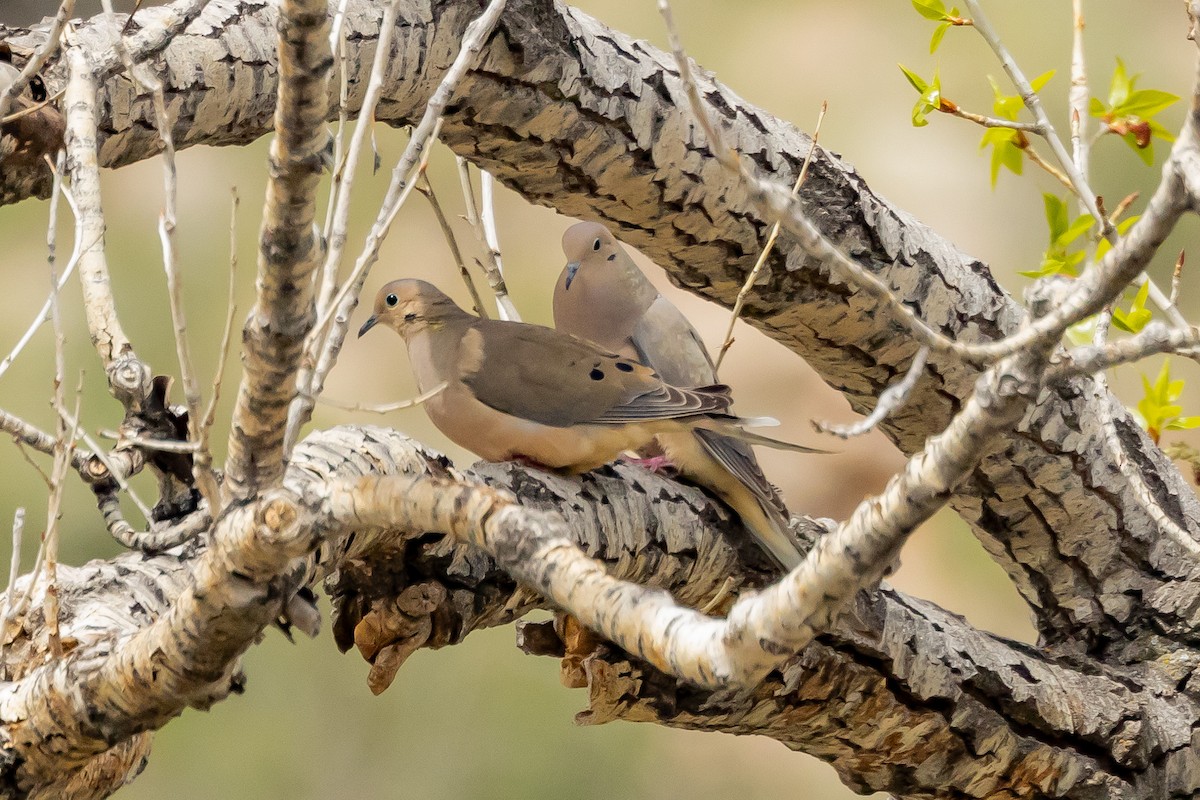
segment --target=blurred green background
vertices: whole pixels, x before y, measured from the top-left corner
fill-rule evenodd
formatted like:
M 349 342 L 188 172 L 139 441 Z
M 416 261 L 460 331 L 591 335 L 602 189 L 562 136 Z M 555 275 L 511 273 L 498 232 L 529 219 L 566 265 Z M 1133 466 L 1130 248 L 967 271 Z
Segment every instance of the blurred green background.
M 388 692 L 376 699 L 365 688 L 366 665 L 355 655 L 339 656 L 328 635 L 291 646 L 274 630 L 245 659 L 249 690 L 204 714 L 190 710 L 160 733 L 146 773 L 118 796 L 128 799 L 172 798 L 606 798 L 851 797 L 828 766 L 770 740 L 689 733 L 630 723 L 582 729 L 571 722 L 585 695 L 559 687 L 555 661 L 522 656 L 513 646 L 510 628 L 475 634 L 462 646 L 415 655 Z M 821 144 L 846 156 L 876 190 L 991 265 L 998 279 L 1015 294 L 1027 283 L 1016 271 L 1037 268 L 1047 238 L 1040 193 L 1058 188 L 1032 167 L 1022 179 L 1005 172 L 993 191 L 977 128 L 946 116 L 915 130 L 908 121 L 915 96 L 896 67 L 898 61 L 927 77 L 939 63 L 945 95 L 971 110 L 990 112 L 991 94 L 985 76 L 1002 74 L 983 42 L 970 30 L 952 30 L 936 57 L 927 52 L 932 27 L 905 2 L 767 2 L 735 4 L 711 0 L 678 0 L 675 13 L 690 54 L 746 99 L 811 131 L 822 100 L 829 102 Z M 847 444 L 814 441 L 809 419 L 853 420 L 845 401 L 782 348 L 741 324 L 723 378 L 735 386 L 742 410 L 783 418 L 781 436 L 842 451 L 825 459 L 763 452 L 764 467 L 796 511 L 843 518 L 863 496 L 878 490 L 903 459 L 876 434 Z M 243 198 L 237 225 L 239 325 L 250 305 L 266 139 L 244 149 L 195 148 L 180 154 L 179 244 L 194 359 L 205 384 L 215 368 L 227 278 L 230 187 Z M 161 205 L 161 166 L 152 161 L 104 175 L 109 257 L 122 322 L 141 355 L 159 371 L 177 374 L 155 224 Z M 953 513 L 943 513 L 914 536 L 893 583 L 942 604 L 988 630 L 1031 642 L 1029 615 L 1004 577 Z M 1093 93 L 1106 94 L 1115 54 L 1143 76 L 1142 86 L 1187 94 L 1195 55 L 1180 2 L 1121 2 L 1087 3 L 1087 47 Z M 551 283 L 562 265 L 559 237 L 570 221 L 501 189 L 497 219 L 511 291 L 526 320 L 549 323 Z M 1071 4 L 1008 0 L 987 4 L 994 22 L 1028 75 L 1059 69 L 1043 96 L 1064 137 Z M 0 356 L 19 338 L 46 294 L 46 203 L 33 201 L 0 211 L 8 281 L 0 322 Z M 424 200 L 414 195 L 386 243 L 366 292 L 399 275 L 427 277 L 464 299 L 447 250 Z M 330 397 L 382 403 L 414 394 L 400 342 L 386 334 L 349 342 L 327 385 Z M 79 291 L 74 282 L 64 293 L 69 387 L 84 373 L 84 423 L 89 430 L 116 426 L 119 408 L 108 395 L 83 322 Z M 0 383 L 0 406 L 51 429 L 52 335 L 44 328 Z M 0 447 L 0 521 L 26 506 L 26 566 L 45 520 L 45 485 L 13 447 Z M 63 559 L 71 564 L 115 554 L 85 487 L 71 483 L 63 517 Z M 1129 191 L 1150 189 L 1157 177 L 1120 143 L 1106 139 L 1095 150 L 1093 181 L 1112 206 Z M 351 247 L 365 235 L 405 136 L 379 127 L 383 171 L 359 174 Z M 614 27 L 663 46 L 666 38 L 652 1 L 587 0 L 582 7 Z M 727 312 L 680 293 L 652 268 L 652 277 L 693 318 L 712 348 L 719 347 Z M 471 459 L 432 430 L 420 409 L 383 419 L 467 464 Z M 443 202 L 456 214 L 461 204 L 449 155 L 439 151 L 430 170 Z M 0 22 L 25 23 L 53 10 L 48 2 L 8 2 L 0 6 Z M 1191 218 L 1166 246 L 1153 272 L 1167 286 L 1174 254 L 1195 234 Z M 239 369 L 235 355 L 226 377 L 217 441 L 219 459 Z M 1116 386 L 1131 404 L 1140 396 L 1138 372 L 1158 369 L 1154 363 L 1119 373 Z M 1185 412 L 1200 410 L 1194 367 L 1179 362 L 1174 371 L 1190 381 Z M 320 408 L 315 425 L 380 418 Z M 1177 130 L 1183 111 L 1178 104 L 1162 116 L 1167 128 Z M 69 219 L 58 233 L 64 258 L 71 239 Z M 473 239 L 462 225 L 459 241 L 471 256 Z M 1195 302 L 1185 288 L 1183 310 L 1195 319 Z M 140 478 L 138 488 L 153 503 L 151 482 Z

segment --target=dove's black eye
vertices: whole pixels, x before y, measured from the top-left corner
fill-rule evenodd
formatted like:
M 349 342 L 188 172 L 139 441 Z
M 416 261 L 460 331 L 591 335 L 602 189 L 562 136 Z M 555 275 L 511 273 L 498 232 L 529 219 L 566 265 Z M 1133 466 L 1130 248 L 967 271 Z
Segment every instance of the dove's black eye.
M 398 297 L 394 294 L 388 294 L 385 298 L 385 302 L 388 307 L 395 307 L 398 302 Z
M 599 251 L 601 247 L 601 241 L 598 237 L 593 244 L 593 251 Z

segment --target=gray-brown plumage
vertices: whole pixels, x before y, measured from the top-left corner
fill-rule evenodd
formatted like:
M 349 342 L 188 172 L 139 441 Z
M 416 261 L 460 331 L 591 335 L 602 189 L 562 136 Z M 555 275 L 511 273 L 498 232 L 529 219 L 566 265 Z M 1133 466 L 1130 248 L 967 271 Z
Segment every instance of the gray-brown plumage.
M 652 370 L 628 358 L 603 351 L 587 342 L 542 326 L 478 318 L 462 310 L 432 284 L 408 279 L 390 282 L 378 292 L 372 315 L 359 331 L 359 337 L 379 323 L 397 331 L 405 341 L 419 389 L 424 393 L 446 385 L 423 404 L 435 426 L 453 441 L 490 461 L 522 459 L 569 472 L 583 472 L 614 460 L 623 452 L 648 446 L 656 436 L 702 429 L 738 434 L 740 419 L 729 413 L 729 387 L 713 385 L 683 390 L 663 382 Z
M 715 367 L 697 332 L 680 311 L 657 291 L 613 236 L 600 224 L 585 222 L 571 226 L 563 235 L 563 248 L 568 261 L 555 286 L 553 305 L 556 328 L 638 361 L 654 369 L 665 382 L 680 386 L 698 386 L 716 383 Z M 803 558 L 788 530 L 789 512 L 774 486 L 765 478 L 750 447 L 744 441 L 707 429 L 681 434 L 667 434 L 658 438 L 659 447 L 684 476 L 712 490 L 736 511 L 764 548 L 782 566 L 791 570 Z M 799 451 L 823 452 L 796 446 Z

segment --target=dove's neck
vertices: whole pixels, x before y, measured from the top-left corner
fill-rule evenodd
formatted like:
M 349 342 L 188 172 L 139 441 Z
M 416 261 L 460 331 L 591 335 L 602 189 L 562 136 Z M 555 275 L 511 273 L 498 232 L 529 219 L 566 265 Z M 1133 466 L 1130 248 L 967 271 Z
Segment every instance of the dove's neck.
M 569 289 L 560 288 L 555 297 L 555 320 L 557 329 L 592 342 L 598 346 L 622 354 L 626 348 L 640 320 L 658 296 L 658 292 L 627 255 L 621 253 L 614 263 L 588 264 L 579 270 Z
M 444 382 L 457 380 L 459 377 L 457 367 L 462 339 L 475 318 L 463 313 L 462 318 L 442 319 L 436 324 L 423 327 L 408 338 L 407 344 L 413 372 L 420 392 L 428 392 Z

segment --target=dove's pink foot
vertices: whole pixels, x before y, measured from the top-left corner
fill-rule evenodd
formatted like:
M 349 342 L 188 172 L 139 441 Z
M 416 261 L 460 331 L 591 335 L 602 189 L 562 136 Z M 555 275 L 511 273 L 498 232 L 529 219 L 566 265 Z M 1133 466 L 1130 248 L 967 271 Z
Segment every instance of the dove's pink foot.
M 623 457 L 622 460 L 627 463 L 639 466 L 655 473 L 662 473 L 674 468 L 673 462 L 665 455 L 658 455 L 646 458 L 628 457 Z

